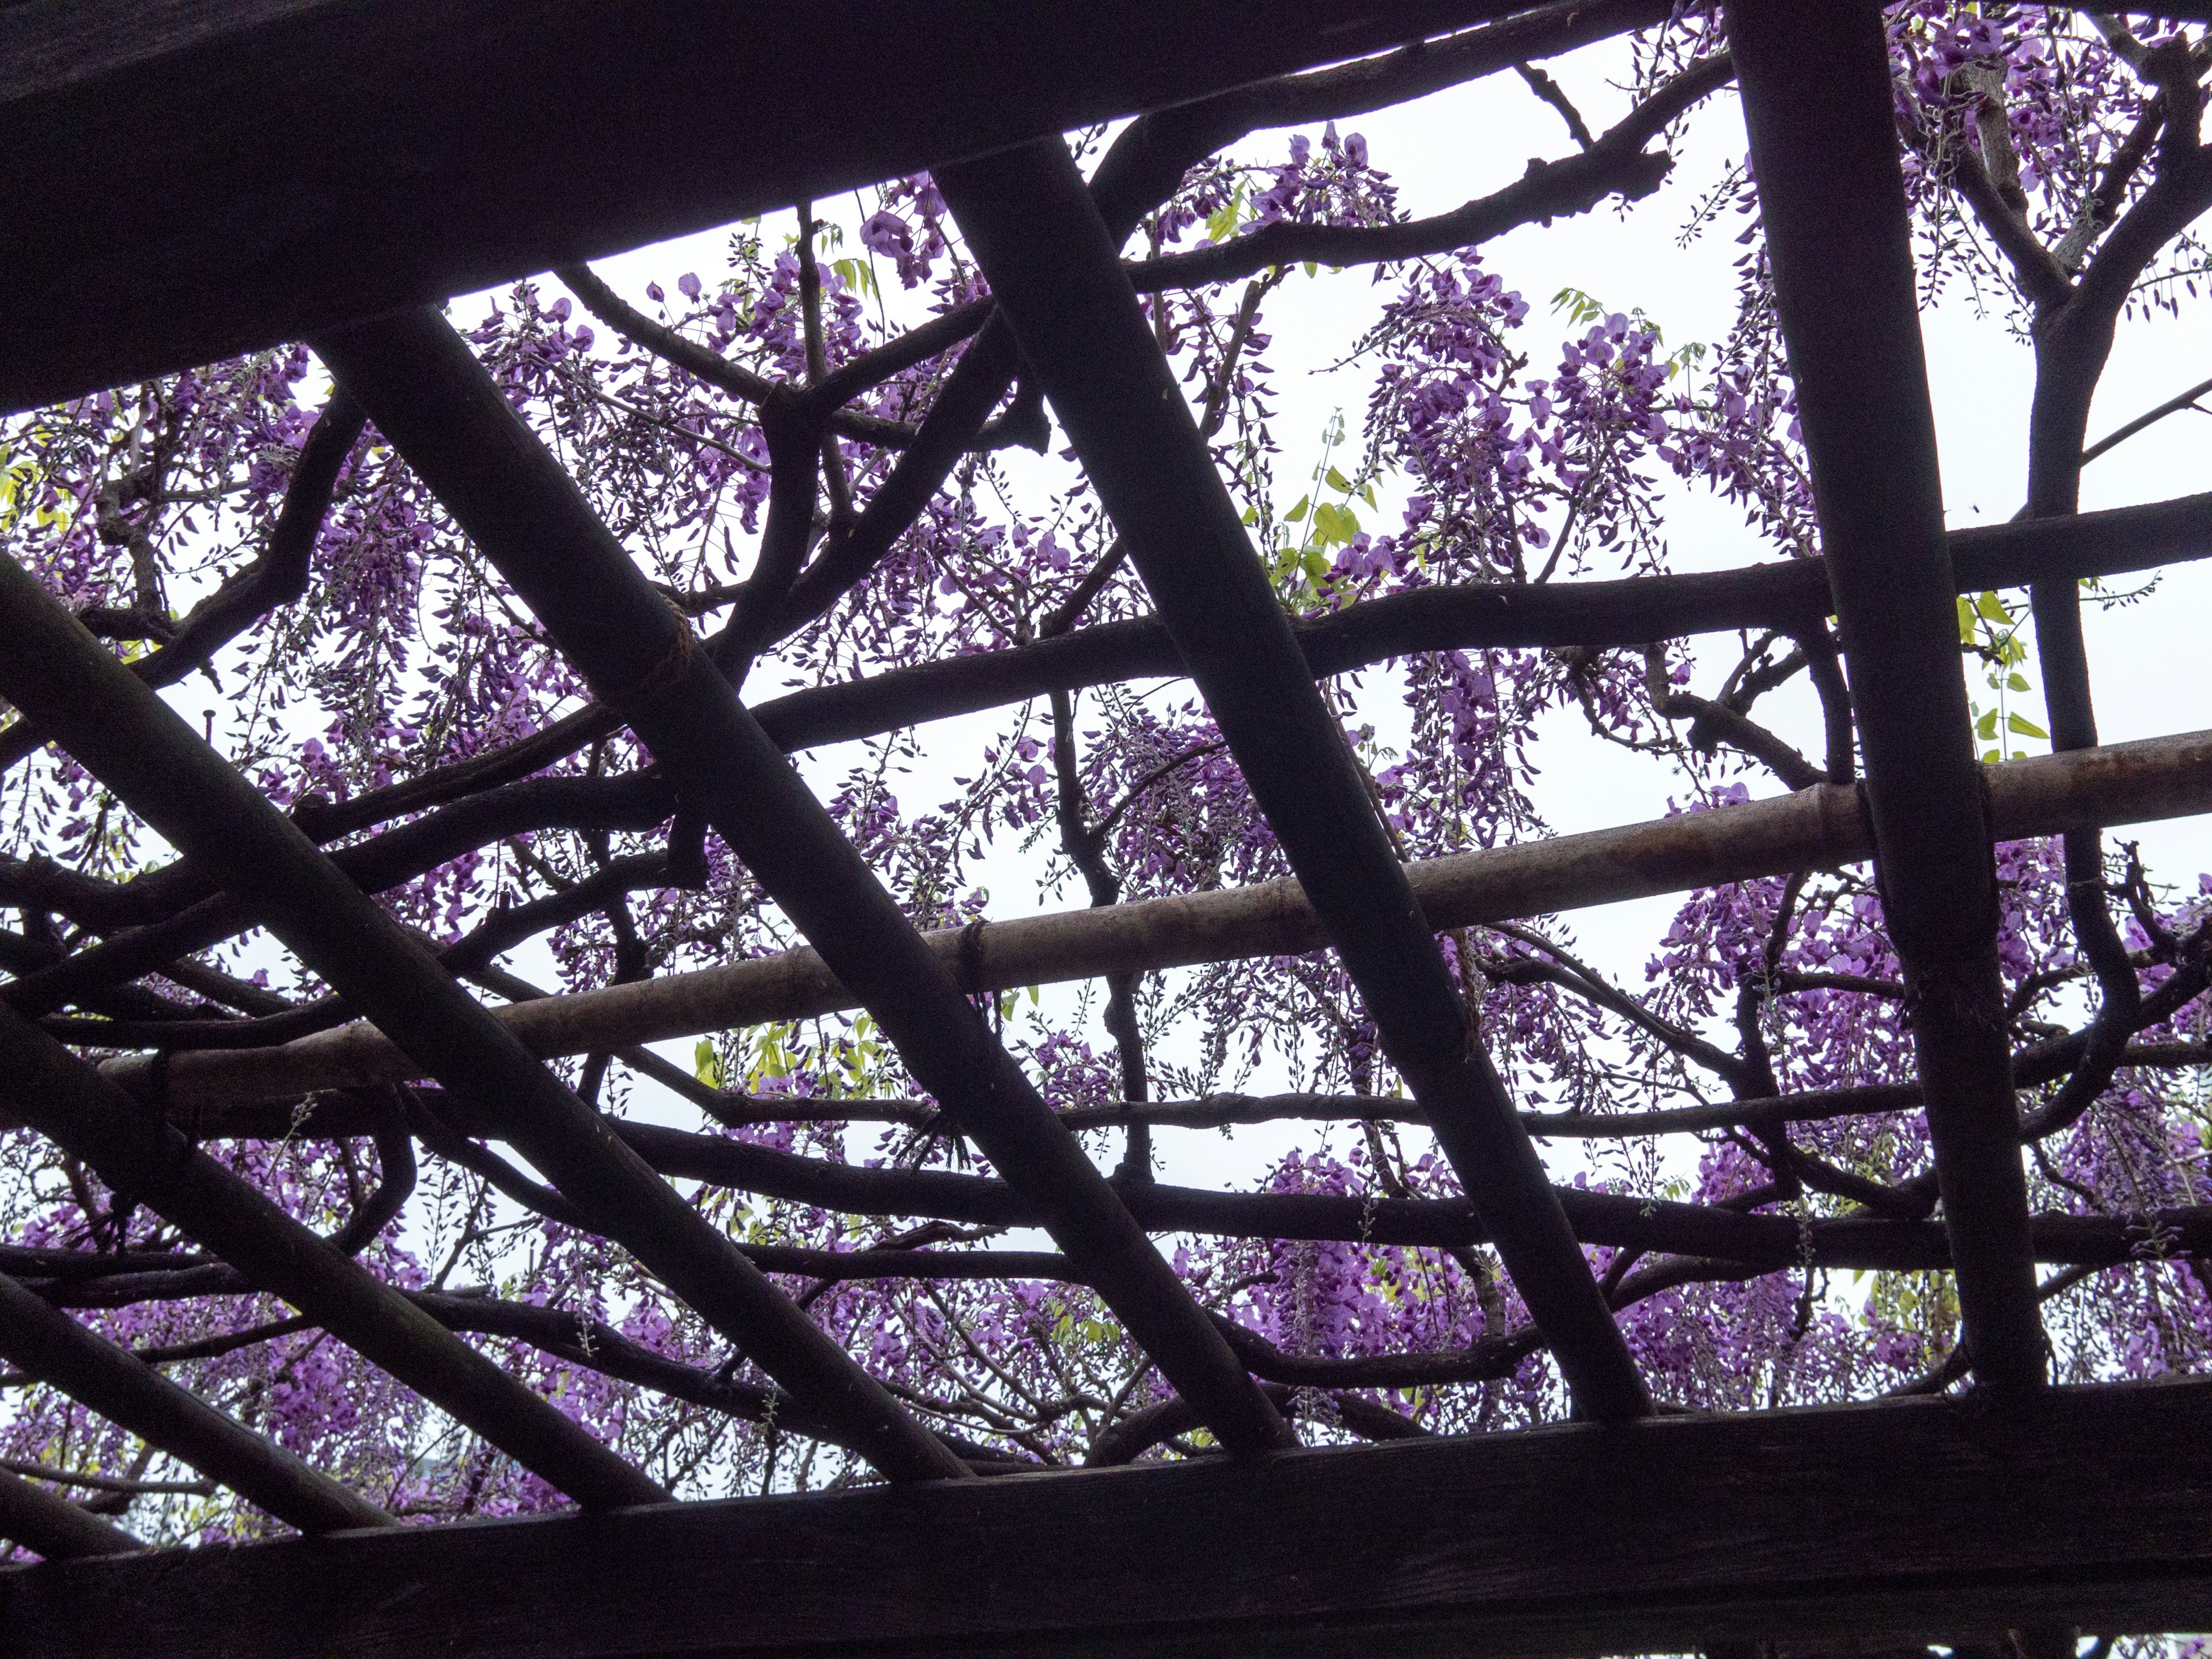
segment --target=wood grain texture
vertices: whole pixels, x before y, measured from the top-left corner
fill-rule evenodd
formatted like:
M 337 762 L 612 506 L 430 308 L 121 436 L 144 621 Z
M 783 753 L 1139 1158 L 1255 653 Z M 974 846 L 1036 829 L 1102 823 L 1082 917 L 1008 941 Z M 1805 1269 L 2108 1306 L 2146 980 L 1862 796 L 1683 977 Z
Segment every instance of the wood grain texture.
M 0 146 L 17 184 L 0 240 L 13 307 L 38 325 L 21 331 L 0 368 L 0 405 L 11 411 L 310 335 L 322 329 L 842 191 L 958 156 L 1344 58 L 1526 8 L 1504 0 L 1148 0 L 1079 9 L 1014 0 L 854 0 L 833 7 L 592 0 L 259 0 L 217 7 L 179 0 L 33 0 L 0 9 Z
M 2002 904 L 1991 845 L 1996 838 L 1962 665 L 1934 412 L 1919 324 L 1919 295 L 1886 34 L 1876 9 L 1817 0 L 1729 0 L 1725 9 L 1782 336 L 1785 341 L 1857 733 L 1885 926 L 1901 965 L 1931 1150 L 1954 1255 L 1965 1343 L 1980 1385 L 2026 1395 L 2044 1385 L 2049 1346 L 2039 1314 L 1998 944 Z
M 40 1565 L 0 1575 L 0 1651 L 202 1659 L 329 1654 L 550 1659 L 633 1654 L 1357 1655 L 1682 1651 L 1730 1638 L 1807 1639 L 1851 1631 L 1952 1638 L 2042 1620 L 2104 1632 L 2203 1629 L 2212 1615 L 2212 1383 L 2073 1389 L 2002 1418 L 1950 1401 L 1547 1429 L 1498 1437 L 941 1486 L 687 1505 Z
M 1873 851 L 1852 788 L 1823 785 L 1796 793 L 1643 823 L 1458 854 L 1407 866 L 1407 876 L 1428 922 L 1440 929 L 1500 921 L 1865 860 Z M 1284 880 L 931 933 L 925 938 L 971 989 L 997 989 L 1321 948 L 1327 939 L 1297 882 Z M 622 1047 L 766 1021 L 808 1018 L 857 1005 L 811 947 L 773 956 L 503 1007 L 497 1016 L 532 1053 L 544 1056 Z M 2087 823 L 2107 826 L 2195 815 L 2212 810 L 2212 731 L 1985 767 L 1994 830 L 2002 840 L 2051 835 Z M 375 1027 L 358 1023 L 271 1048 L 180 1052 L 167 1068 L 167 1098 L 179 1104 L 289 1097 L 311 1089 L 362 1085 L 417 1075 L 418 1068 Z M 132 1056 L 103 1066 L 127 1088 L 141 1085 L 149 1061 Z

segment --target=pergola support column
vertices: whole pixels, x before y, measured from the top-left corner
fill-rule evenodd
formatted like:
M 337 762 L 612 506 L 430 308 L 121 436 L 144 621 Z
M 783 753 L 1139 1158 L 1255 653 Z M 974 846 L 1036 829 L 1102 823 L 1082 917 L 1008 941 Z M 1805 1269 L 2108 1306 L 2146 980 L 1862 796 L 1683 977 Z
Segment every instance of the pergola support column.
M 937 172 L 937 180 L 1218 726 L 1371 1015 L 1391 1060 L 1422 1104 L 1464 1188 L 1494 1233 L 1517 1290 L 1547 1334 L 1580 1412 L 1607 1420 L 1637 1417 L 1650 1408 L 1642 1381 L 1456 990 L 1395 851 L 1115 252 L 1115 242 L 1063 142 L 1057 137 Z
M 2045 1380 L 2047 1347 L 2038 1312 L 1996 938 L 1999 912 L 1987 803 L 1976 760 L 1958 641 L 1951 570 L 1883 25 L 1875 5 L 1824 0 L 1732 0 L 1727 11 L 1783 332 L 1788 344 L 1833 598 L 1857 717 L 1885 920 L 1905 969 L 1913 1036 L 1968 1346 L 1979 1382 L 2008 1393 L 2033 1392 Z

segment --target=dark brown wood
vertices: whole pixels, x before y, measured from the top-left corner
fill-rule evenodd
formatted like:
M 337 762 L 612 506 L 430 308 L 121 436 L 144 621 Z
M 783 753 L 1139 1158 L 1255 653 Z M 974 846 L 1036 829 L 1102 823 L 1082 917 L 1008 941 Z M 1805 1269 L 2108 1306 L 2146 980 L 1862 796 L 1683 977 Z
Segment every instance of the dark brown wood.
M 19 183 L 0 240 L 21 330 L 0 370 L 0 406 L 12 411 L 308 335 L 341 322 L 496 283 L 930 166 L 934 162 L 1362 54 L 1521 9 L 1510 0 L 1148 0 L 1077 14 L 1018 0 L 863 0 L 834 7 L 563 0 L 519 8 L 496 0 L 251 0 L 213 8 L 188 0 L 28 0 L 0 9 L 0 147 Z
M 1577 1238 L 1587 1244 L 1728 1260 L 1769 1273 L 1808 1265 L 1850 1271 L 1930 1271 L 1952 1266 L 1948 1234 L 1939 1222 L 1858 1215 L 1809 1219 L 1562 1187 L 1555 1194 Z M 618 1133 L 642 1158 L 669 1176 L 858 1215 L 933 1218 L 994 1228 L 1039 1227 L 1045 1218 L 1018 1188 L 1000 1179 L 950 1171 L 870 1168 L 781 1152 L 733 1139 L 641 1123 L 623 1123 Z M 1370 1199 L 1321 1194 L 1224 1192 L 1159 1182 L 1118 1182 L 1122 1204 L 1147 1231 L 1449 1248 L 1492 1243 L 1491 1233 L 1464 1200 Z M 2047 1212 L 2031 1218 L 2030 1244 L 2039 1262 L 2103 1267 L 2128 1266 L 2156 1248 L 2171 1261 L 2212 1253 L 2212 1206 L 2187 1206 L 2126 1216 L 2077 1216 Z M 1083 1281 L 1082 1269 L 1068 1261 L 1023 1251 L 934 1257 L 895 1250 L 842 1255 L 835 1267 L 805 1253 L 754 1245 L 747 1252 L 763 1269 L 819 1277 L 1042 1278 Z M 60 1291 L 58 1280 L 40 1288 L 72 1305 L 110 1305 L 137 1299 L 118 1267 L 110 1284 Z M 164 1285 L 161 1295 L 228 1293 L 245 1281 L 196 1278 Z M 495 1139 L 506 1131 L 495 1118 L 469 1124 Z
M 1176 1275 L 878 878 L 738 699 L 687 624 L 654 589 L 442 316 L 421 310 L 326 336 L 318 348 L 343 384 L 511 583 L 604 700 L 623 711 L 688 805 L 706 818 L 874 1016 L 915 1078 L 1018 1188 L 1134 1338 L 1232 1449 L 1254 1452 L 1281 1443 L 1288 1431 Z
M 386 1511 L 313 1468 L 281 1446 L 254 1433 L 6 1277 L 0 1276 L 0 1352 L 22 1369 L 245 1497 L 286 1522 L 310 1533 L 398 1524 Z
M 660 1489 L 514 1377 L 461 1343 L 397 1291 L 282 1211 L 258 1189 L 192 1147 L 179 1132 L 12 1012 L 0 1006 L 0 1106 L 90 1166 L 113 1191 L 125 1192 L 231 1262 L 252 1281 L 284 1297 L 348 1345 L 580 1502 L 608 1505 L 653 1501 Z M 0 577 L 15 568 L 0 560 Z
M 1489 1224 L 1521 1295 L 1546 1333 L 1581 1411 L 1607 1420 L 1635 1416 L 1650 1408 L 1642 1381 L 1448 972 L 1425 918 L 1158 343 L 1115 255 L 1115 241 L 1064 143 L 1056 137 L 935 174 L 1007 319 L 1312 905 L 1376 1022 L 1385 1050 L 1424 1108 L 1463 1186 Z
M 1825 0 L 1732 0 L 1727 9 L 1759 199 L 1859 731 L 1886 924 L 1905 969 L 1910 1016 L 1945 1216 L 1951 1230 L 1966 1339 L 1979 1382 L 2017 1395 L 2043 1384 L 2048 1350 L 2038 1311 L 1996 939 L 2000 913 L 1988 811 L 1961 667 L 1939 473 L 1887 49 L 1877 9 Z
M 1325 1656 L 1691 1651 L 1730 1638 L 1815 1644 L 1844 1636 L 1985 1640 L 2033 1620 L 2108 1633 L 2204 1629 L 2212 1614 L 2212 1384 L 2191 1382 L 2057 1391 L 2014 1419 L 1954 1401 L 1559 1427 L 1498 1437 L 847 1493 L 767 1498 L 41 1565 L 0 1576 L 0 1650 L 103 1659 L 289 1659 L 295 1654 L 558 1659 L 626 1654 L 1107 1655 Z
M 54 1560 L 128 1553 L 143 1547 L 135 1538 L 59 1496 L 57 1492 L 10 1473 L 0 1471 L 0 1537 Z
M 515 1109 L 510 1133 L 568 1198 L 772 1376 L 866 1445 L 878 1467 L 900 1478 L 963 1477 L 967 1469 L 739 1253 L 728 1236 L 698 1213 L 610 1132 L 606 1121 L 545 1069 L 404 930 L 316 848 L 304 834 L 13 562 L 0 557 L 0 689 L 212 878 L 246 901 L 253 915 L 443 1083 Z M 645 1479 L 605 1454 L 634 1482 Z
M 1419 652 L 1538 647 L 1617 648 L 1711 631 L 1805 629 L 1825 617 L 1832 603 L 1824 561 L 1780 561 L 1718 572 L 1536 586 L 1465 584 L 1420 589 L 1360 603 L 1292 625 L 1312 672 L 1328 677 Z M 787 751 L 844 741 L 1049 694 L 1128 679 L 1182 678 L 1185 667 L 1164 623 L 1145 618 L 1108 623 L 1000 651 L 953 658 L 794 691 L 756 707 L 757 718 Z M 2072 517 L 1967 529 L 1949 535 L 1954 581 L 1961 592 L 2141 571 L 2212 555 L 2212 495 Z

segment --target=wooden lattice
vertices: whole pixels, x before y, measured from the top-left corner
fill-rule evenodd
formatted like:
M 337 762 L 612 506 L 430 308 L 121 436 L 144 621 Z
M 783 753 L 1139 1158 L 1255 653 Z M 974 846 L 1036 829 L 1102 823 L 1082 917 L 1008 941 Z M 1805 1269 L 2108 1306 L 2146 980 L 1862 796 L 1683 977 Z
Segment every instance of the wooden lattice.
M 1854 0 L 1744 0 L 1728 9 L 1730 53 L 1704 64 L 1578 155 L 1444 218 L 1375 232 L 1361 260 L 1405 257 L 1642 190 L 1663 171 L 1646 146 L 1688 100 L 1732 77 L 1741 91 L 1817 497 L 1825 559 L 1524 592 L 1439 586 L 1292 625 L 1268 583 L 1137 295 L 1312 258 L 1365 234 L 1291 225 L 1198 252 L 1122 264 L 1120 245 L 1188 166 L 1261 123 L 1321 118 L 1650 24 L 1670 6 L 1604 1 L 855 6 L 842 9 L 281 1 L 227 7 L 33 0 L 0 12 L 0 149 L 15 198 L 0 227 L 15 320 L 0 398 L 24 410 L 248 349 L 306 338 L 357 408 L 301 464 L 295 489 L 310 542 L 330 478 L 365 417 L 396 446 L 589 684 L 598 702 L 561 726 L 488 758 L 288 816 L 156 696 L 230 636 L 221 613 L 128 667 L 27 575 L 0 561 L 0 692 L 21 713 L 10 753 L 58 744 L 180 850 L 169 905 L 0 992 L 0 1107 L 191 1236 L 207 1253 L 100 1271 L 192 1275 L 285 1301 L 567 1495 L 580 1516 L 399 1530 L 389 1516 L 88 1332 L 55 1306 L 90 1271 L 66 1252 L 0 1255 L 0 1353 L 312 1536 L 234 1549 L 149 1553 L 85 1510 L 0 1474 L 0 1532 L 49 1559 L 0 1573 L 0 1650 L 137 1653 L 1571 1652 L 2011 1633 L 2022 1652 L 2072 1653 L 2070 1630 L 2167 1632 L 2212 1619 L 2212 1383 L 2052 1389 L 2036 1264 L 2125 1262 L 2154 1224 L 2166 1251 L 2212 1253 L 2212 1218 L 2031 1215 L 2016 1087 L 2103 1064 L 2111 1035 L 2011 1054 L 1996 960 L 1992 842 L 2212 811 L 2212 733 L 2100 747 L 2085 693 L 2054 684 L 2052 756 L 1976 765 L 1959 664 L 1954 596 L 2028 586 L 2042 617 L 2084 577 L 2143 570 L 2212 548 L 2212 496 L 1945 533 L 1887 70 L 1875 9 Z M 580 294 L 577 261 L 902 171 L 929 167 L 995 299 L 951 314 L 975 341 L 851 534 L 771 574 L 793 615 L 818 611 L 905 529 L 1017 376 L 1042 392 L 1158 609 L 1103 627 L 746 704 L 730 690 L 779 618 L 765 605 L 704 645 L 595 515 L 435 309 L 449 294 L 560 267 Z M 1913 1006 L 1919 1081 L 1643 1115 L 1643 1133 L 1727 1127 L 1782 1135 L 1792 1121 L 1925 1105 L 1935 1180 L 1899 1207 L 1799 1220 L 1553 1188 L 1529 1133 L 1589 1126 L 1516 1111 L 1435 944 L 1437 930 L 1871 859 Z M 1408 866 L 1393 848 L 1315 678 L 1421 649 L 1631 645 L 1751 628 L 1827 636 L 1837 619 L 1863 780 L 1847 769 L 1783 799 Z M 1296 880 L 924 935 L 783 756 L 794 749 L 1146 674 L 1194 680 L 1297 873 Z M 471 1330 L 577 1347 L 629 1382 L 708 1389 L 611 1331 L 434 1292 L 410 1297 L 193 1148 L 218 1135 L 372 1137 L 388 1168 L 511 1144 L 556 1189 L 534 1196 L 620 1245 L 776 1382 L 711 1401 L 856 1454 L 887 1483 L 857 1492 L 683 1504 L 455 1335 Z M 977 1010 L 972 994 L 1333 946 L 1459 1179 L 1464 1201 L 1202 1192 L 1109 1181 L 1069 1132 L 1096 1124 L 1237 1123 L 1264 1103 L 1216 1099 L 1052 1111 Z M 721 836 L 812 947 L 493 1012 L 459 982 L 501 947 L 433 956 L 369 896 L 447 854 L 398 834 L 320 849 L 398 814 L 486 795 L 617 727 L 659 763 L 618 806 L 621 824 L 651 827 L 678 801 Z M 1387 1364 L 1309 1362 L 1247 1342 L 1176 1279 L 1148 1234 L 1491 1244 L 1535 1322 L 1519 1346 L 1468 1359 L 1494 1369 L 1547 1346 L 1583 1420 L 1520 1434 L 1297 1450 L 1282 1408 L 1290 1389 L 1354 1385 Z M 1094 1290 L 1172 1386 L 1150 1433 L 1204 1425 L 1231 1455 L 1090 1474 L 1012 1465 L 936 1433 L 824 1334 L 770 1273 L 997 1272 Z M 1737 1275 L 1812 1263 L 1955 1273 L 1974 1387 L 1962 1395 L 1729 1418 L 1657 1414 L 1583 1247 Z M 599 1114 L 541 1061 L 611 1051 L 684 1093 L 704 1086 L 642 1051 L 669 1036 L 864 1007 L 994 1176 L 832 1164 Z M 264 1015 L 259 1045 L 169 1048 L 89 1065 L 63 1040 L 132 1045 L 62 1013 L 250 924 L 269 927 L 366 1023 Z M 825 1259 L 775 1245 L 742 1249 L 678 1195 L 671 1176 L 869 1213 L 1042 1227 L 1055 1251 Z M 1057 134 L 1146 110 L 1147 142 L 1087 184 Z M 849 387 L 771 404 L 787 441 L 817 449 Z M 822 1103 L 823 1113 L 921 1123 L 935 1109 L 909 1101 Z M 257 616 L 287 580 L 273 547 Z

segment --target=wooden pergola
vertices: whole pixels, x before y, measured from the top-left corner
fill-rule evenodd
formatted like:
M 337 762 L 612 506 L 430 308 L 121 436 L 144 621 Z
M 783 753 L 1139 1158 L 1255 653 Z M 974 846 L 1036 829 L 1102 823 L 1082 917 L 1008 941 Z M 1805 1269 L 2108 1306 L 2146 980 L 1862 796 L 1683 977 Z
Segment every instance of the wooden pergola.
M 1121 244 L 1193 163 L 1260 124 L 1346 115 L 1667 17 L 1667 0 L 1139 0 L 1078 10 L 1006 0 L 793 7 L 426 0 L 28 0 L 0 9 L 0 146 L 15 184 L 0 240 L 16 323 L 0 359 L 0 406 L 12 411 L 303 338 L 531 608 L 599 698 L 549 739 L 346 804 L 283 814 L 161 702 L 165 651 L 126 666 L 16 567 L 0 561 L 0 693 L 181 852 L 105 941 L 0 989 L 0 1104 L 202 1244 L 143 1267 L 272 1292 L 576 1501 L 578 1515 L 408 1528 L 59 1313 L 77 1269 L 54 1252 L 0 1251 L 0 1353 L 300 1528 L 301 1538 L 233 1548 L 149 1552 L 83 1510 L 0 1475 L 0 1531 L 48 1559 L 0 1572 L 0 1652 L 139 1656 L 1079 1653 L 1568 1653 L 1989 1642 L 2070 1656 L 2072 1634 L 2212 1628 L 2212 1382 L 2050 1387 L 2036 1266 L 2124 1262 L 2153 1228 L 2175 1252 L 2212 1251 L 2212 1212 L 2106 1221 L 2029 1212 L 2014 1090 L 2091 1063 L 2079 1047 L 2010 1053 L 1997 967 L 1992 841 L 2212 811 L 2212 732 L 2103 747 L 2062 711 L 2051 757 L 1978 768 L 1959 667 L 1954 596 L 1993 586 L 2050 588 L 2212 553 L 2212 497 L 1946 534 L 1886 55 L 1867 0 L 1734 0 L 1714 76 L 1739 85 L 1819 505 L 1825 561 L 1529 592 L 1439 588 L 1290 623 L 1140 311 L 1139 291 L 1339 251 L 1313 227 L 1129 266 Z M 1157 617 L 744 705 L 729 677 L 777 634 L 766 612 L 708 647 L 659 595 L 435 308 L 447 297 L 928 167 L 992 286 L 961 365 L 848 538 L 781 576 L 793 607 L 834 600 L 907 526 L 1018 376 L 1050 404 L 1151 592 Z M 1577 1127 L 1518 1113 L 1466 1022 L 1436 930 L 1871 858 L 1912 994 L 1917 1085 L 1650 1114 L 1655 1131 L 1925 1106 L 1937 1177 L 1920 1213 L 1792 1219 L 1554 1189 L 1529 1138 Z M 422 1135 L 378 1115 L 375 1084 L 433 1079 L 440 1130 L 504 1141 L 777 1383 L 713 1398 L 855 1451 L 886 1483 L 856 1492 L 679 1504 L 454 1334 L 530 1334 L 529 1310 L 400 1293 L 195 1150 L 193 1134 Z M 1826 633 L 1836 618 L 1850 693 L 1828 774 L 1789 798 L 1407 867 L 1395 856 L 1314 680 L 1409 651 L 1486 644 L 1618 646 L 1740 626 Z M 787 751 L 1050 692 L 1165 672 L 1194 681 L 1297 874 L 1294 881 L 925 937 L 784 760 Z M 1243 1195 L 1109 1182 L 991 1034 L 971 992 L 1330 946 L 1356 983 L 1465 1201 Z M 1091 1285 L 1230 1455 L 1160 1466 L 1048 1472 L 985 1456 L 927 1429 L 774 1284 L 809 1253 L 735 1244 L 678 1195 L 674 1176 L 857 1210 L 1041 1226 L 1055 1252 L 840 1256 L 839 1271 L 1031 1273 Z M 1544 1346 L 1573 1393 L 1577 1421 L 1511 1435 L 1301 1451 L 1278 1408 L 1287 1388 L 1365 1386 L 1376 1370 L 1254 1349 L 1200 1309 L 1148 1236 L 1179 1230 L 1495 1246 L 1535 1323 L 1495 1375 Z M 651 830 L 679 802 L 711 824 L 812 945 L 811 951 L 492 1011 L 460 983 L 486 963 L 435 957 L 370 896 L 483 839 L 548 823 Z M 1583 1248 L 1625 1244 L 1715 1276 L 1803 1262 L 1954 1271 L 1975 1386 L 1965 1395 L 1729 1417 L 1657 1413 Z M 863 1006 L 999 1175 L 859 1170 L 599 1115 L 542 1062 L 737 1024 Z M 253 924 L 269 928 L 366 1020 L 283 1043 L 88 1065 L 40 1024 Z M 1656 185 L 1664 105 L 1489 199 L 1382 232 L 1406 255 Z M 659 770 L 587 794 L 514 781 L 617 726 L 636 732 Z M 1086 182 L 1057 135 L 1129 115 L 1139 135 Z M 607 1334 L 600 1361 L 649 1388 L 716 1386 Z M 1162 1102 L 1103 1121 L 1234 1121 L 1236 1104 Z M 828 382 L 781 415 L 816 439 L 850 393 Z M 426 816 L 331 854 L 326 844 L 404 811 Z M 295 488 L 313 538 L 313 451 Z

